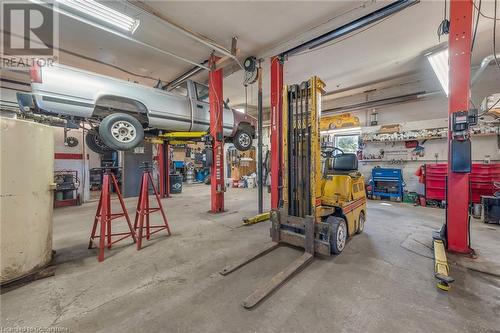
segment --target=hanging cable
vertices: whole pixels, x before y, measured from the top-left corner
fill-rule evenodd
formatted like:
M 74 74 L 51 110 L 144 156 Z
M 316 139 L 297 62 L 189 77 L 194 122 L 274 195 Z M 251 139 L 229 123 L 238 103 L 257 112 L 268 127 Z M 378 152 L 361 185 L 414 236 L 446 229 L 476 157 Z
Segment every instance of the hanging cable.
M 495 18 L 490 16 L 485 15 L 484 13 L 479 10 L 480 15 L 484 18 L 485 18 L 489 19 L 494 20 Z M 473 3 L 474 7 L 478 10 L 478 7 L 475 3 L 474 1 Z M 495 20 L 500 20 L 500 18 L 496 18 L 497 19 Z
M 497 57 L 496 44 L 496 32 L 497 14 L 497 8 L 498 0 L 495 0 L 494 3 L 494 11 L 493 30 L 493 54 L 495 62 L 499 69 L 500 69 L 500 65 L 499 61 Z
M 447 2 L 448 1 L 444 0 L 444 15 L 443 19 L 438 27 L 437 32 L 439 42 L 441 37 L 441 36 L 449 34 L 450 24 L 449 20 L 447 18 Z
M 471 54 L 473 51 L 476 39 L 478 26 L 479 21 L 480 17 L 481 10 L 482 0 L 479 0 L 479 4 L 477 10 L 477 15 L 476 17 L 474 31 L 471 46 Z

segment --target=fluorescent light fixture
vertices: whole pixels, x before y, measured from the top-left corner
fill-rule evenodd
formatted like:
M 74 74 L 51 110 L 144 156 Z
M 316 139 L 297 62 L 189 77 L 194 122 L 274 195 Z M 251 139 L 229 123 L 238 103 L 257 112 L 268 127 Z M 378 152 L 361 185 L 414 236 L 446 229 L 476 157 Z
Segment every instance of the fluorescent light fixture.
M 139 26 L 140 20 L 133 18 L 93 0 L 57 0 L 58 3 L 78 11 L 84 14 L 121 29 L 133 34 Z
M 449 89 L 449 54 L 448 49 L 446 49 L 433 53 L 427 54 L 426 56 L 445 93 L 448 97 Z
M 361 127 L 350 127 L 350 128 L 332 129 L 334 130 L 321 131 L 321 134 L 348 134 L 352 133 L 354 135 L 359 133 L 360 131 L 361 133 Z
M 243 113 L 245 113 L 245 109 L 243 108 L 235 108 L 236 111 Z

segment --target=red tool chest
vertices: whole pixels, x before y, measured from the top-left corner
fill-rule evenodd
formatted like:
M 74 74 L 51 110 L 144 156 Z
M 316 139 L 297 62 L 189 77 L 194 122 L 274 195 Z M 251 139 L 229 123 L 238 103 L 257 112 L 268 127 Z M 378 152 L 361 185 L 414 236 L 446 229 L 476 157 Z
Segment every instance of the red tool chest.
M 470 176 L 471 200 L 474 203 L 481 203 L 481 195 L 492 195 L 495 191 L 493 183 L 495 181 L 500 181 L 500 163 L 495 163 L 493 164 L 473 164 Z M 447 165 L 446 163 L 439 164 L 425 164 L 425 196 L 427 200 L 445 200 L 447 166 Z

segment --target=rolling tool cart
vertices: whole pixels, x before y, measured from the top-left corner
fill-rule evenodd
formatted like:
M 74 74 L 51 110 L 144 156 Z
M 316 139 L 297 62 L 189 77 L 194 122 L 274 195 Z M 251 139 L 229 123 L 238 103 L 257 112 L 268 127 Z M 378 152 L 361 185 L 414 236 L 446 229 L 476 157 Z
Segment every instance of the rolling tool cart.
M 377 167 L 372 169 L 372 195 L 375 197 L 382 197 L 395 198 L 399 201 L 402 201 L 403 195 L 403 190 L 404 184 L 402 174 L 402 170 L 398 169 L 382 168 Z

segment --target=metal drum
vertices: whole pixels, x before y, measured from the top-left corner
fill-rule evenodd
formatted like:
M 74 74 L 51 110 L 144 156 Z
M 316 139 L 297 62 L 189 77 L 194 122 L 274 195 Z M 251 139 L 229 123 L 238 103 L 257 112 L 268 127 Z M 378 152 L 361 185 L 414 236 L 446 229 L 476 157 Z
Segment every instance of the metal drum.
M 187 184 L 193 184 L 194 182 L 194 169 L 188 169 L 186 173 L 186 180 Z

